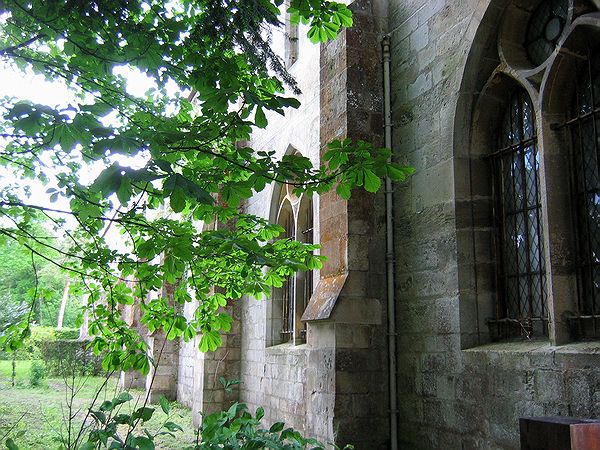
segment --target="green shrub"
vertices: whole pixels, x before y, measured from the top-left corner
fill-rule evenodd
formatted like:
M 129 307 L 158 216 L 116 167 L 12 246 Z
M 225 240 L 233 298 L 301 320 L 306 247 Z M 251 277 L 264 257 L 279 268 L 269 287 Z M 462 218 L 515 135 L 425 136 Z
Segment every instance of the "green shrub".
M 328 446 L 314 439 L 304 437 L 300 432 L 285 426 L 283 422 L 277 422 L 268 427 L 262 422 L 264 415 L 264 409 L 259 407 L 254 416 L 245 404 L 235 403 L 227 410 L 204 416 L 201 428 L 197 432 L 197 444 L 183 448 L 187 450 L 235 449 L 248 450 L 254 449 L 323 450 L 327 448 L 340 448 L 332 444 Z M 94 422 L 87 434 L 87 441 L 80 446 L 79 450 L 94 450 L 98 448 L 124 449 L 129 448 L 154 449 L 154 438 L 161 434 L 174 434 L 183 430 L 181 426 L 169 420 L 173 417 L 170 411 L 170 404 L 163 395 L 159 399 L 159 405 L 166 417 L 162 422 L 162 429 L 155 433 L 150 433 L 137 427 L 138 422 L 144 423 L 150 420 L 157 409 L 144 406 L 134 409 L 120 407 L 134 399 L 128 392 L 122 392 L 112 400 L 104 401 L 99 409 L 90 412 Z M 349 450 L 355 448 L 348 444 L 344 449 Z M 127 427 L 128 433 L 122 433 L 123 426 Z
M 36 360 L 32 362 L 30 369 L 30 385 L 34 387 L 41 386 L 42 382 L 46 377 L 46 367 L 43 361 Z
M 61 376 L 75 374 L 84 374 L 97 375 L 102 371 L 100 358 L 97 357 L 87 348 L 89 341 L 67 340 L 52 340 L 40 343 L 40 353 L 41 357 L 45 362 L 47 367 L 47 371 L 50 376 Z
M 75 340 L 79 338 L 80 330 L 77 328 L 63 328 L 59 329 L 54 329 L 54 335 L 56 340 Z

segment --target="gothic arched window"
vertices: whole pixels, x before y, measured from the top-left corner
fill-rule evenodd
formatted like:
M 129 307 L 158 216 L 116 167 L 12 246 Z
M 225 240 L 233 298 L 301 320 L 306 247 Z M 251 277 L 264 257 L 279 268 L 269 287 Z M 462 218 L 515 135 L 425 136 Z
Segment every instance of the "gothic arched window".
M 269 326 L 270 332 L 268 337 L 270 345 L 274 345 L 287 342 L 301 343 L 306 341 L 306 325 L 300 320 L 312 294 L 313 284 L 312 272 L 299 271 L 293 276 L 288 278 L 281 288 L 275 288 L 272 292 L 270 321 Z M 285 238 L 292 239 L 306 243 L 313 243 L 313 216 L 311 199 L 305 195 L 296 196 L 288 185 L 283 185 L 277 200 L 277 214 L 275 220 L 277 224 L 285 228 Z
M 457 240 L 465 251 L 465 262 L 460 289 L 465 302 L 461 308 L 462 329 L 461 341 L 465 348 L 487 342 L 516 337 L 548 337 L 553 344 L 561 345 L 575 339 L 600 338 L 600 54 L 589 50 L 600 49 L 600 21 L 596 4 L 586 0 L 512 0 L 507 3 L 496 28 L 479 28 L 481 46 L 473 45 L 471 55 L 482 65 L 462 82 L 477 98 L 468 138 L 471 144 L 466 155 L 461 148 L 461 121 L 456 121 L 456 155 L 467 157 L 468 165 L 457 164 L 457 196 L 461 214 L 469 204 L 469 215 L 459 215 Z M 460 185 L 461 172 L 469 175 L 469 185 Z
M 517 322 L 528 333 L 543 333 L 547 312 L 545 297 L 545 273 L 542 240 L 541 206 L 539 191 L 539 157 L 535 121 L 531 101 L 525 90 L 519 89 L 512 94 L 506 109 L 501 126 L 498 151 L 494 154 L 495 173 L 497 180 L 497 213 L 499 252 L 501 256 L 500 273 L 502 289 L 498 306 L 498 317 Z

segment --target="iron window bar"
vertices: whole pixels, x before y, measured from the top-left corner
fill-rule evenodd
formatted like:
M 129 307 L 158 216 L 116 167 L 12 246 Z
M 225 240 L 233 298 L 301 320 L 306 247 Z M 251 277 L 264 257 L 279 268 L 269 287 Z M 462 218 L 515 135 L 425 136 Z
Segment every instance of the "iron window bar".
M 518 319 L 512 318 L 491 319 L 487 320 L 488 329 L 490 329 L 492 341 L 514 337 L 523 337 L 530 340 L 540 336 L 544 336 L 548 334 L 548 327 L 549 321 L 548 317 L 531 317 Z

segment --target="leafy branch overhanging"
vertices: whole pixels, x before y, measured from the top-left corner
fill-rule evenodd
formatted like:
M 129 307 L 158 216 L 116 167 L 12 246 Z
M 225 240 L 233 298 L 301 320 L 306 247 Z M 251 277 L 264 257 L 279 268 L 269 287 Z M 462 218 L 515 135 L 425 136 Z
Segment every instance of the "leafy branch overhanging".
M 412 170 L 389 162 L 391 150 L 374 148 L 366 142 L 337 141 L 330 143 L 320 167 L 314 167 L 305 156 L 289 155 L 277 160 L 273 150 L 256 151 L 239 143 L 249 140 L 253 128 L 266 128 L 270 115 L 300 106 L 298 100 L 285 93 L 298 94 L 298 86 L 269 44 L 270 30 L 281 26 L 283 14 L 289 13 L 292 21 L 306 23 L 311 41 L 326 42 L 352 23 L 351 11 L 341 3 L 317 0 L 291 0 L 286 13 L 282 0 L 183 0 L 168 2 L 153 0 L 110 0 L 78 2 L 62 0 L 7 0 L 1 5 L 0 60 L 66 86 L 72 94 L 62 105 L 50 106 L 6 97 L 0 103 L 0 163 L 4 174 L 10 174 L 21 182 L 1 184 L 0 193 L 0 239 L 13 239 L 40 257 L 61 251 L 60 265 L 78 277 L 88 298 L 93 351 L 103 354 L 106 371 L 137 369 L 147 374 L 150 368 L 146 344 L 120 315 L 121 306 L 139 302 L 143 324 L 151 331 L 163 331 L 169 339 L 190 339 L 202 332 L 201 350 L 213 350 L 221 343 L 220 332 L 229 330 L 232 319 L 222 308 L 243 296 L 263 297 L 297 270 L 312 270 L 322 265 L 315 246 L 278 238 L 284 230 L 262 218 L 242 213 L 241 204 L 273 182 L 290 184 L 298 194 L 311 195 L 335 188 L 340 197 L 349 198 L 354 187 L 378 191 L 383 176 L 402 181 Z M 41 211 L 67 243 L 67 248 L 52 245 L 31 231 Z M 4 330 L 0 344 L 16 349 L 30 331 L 27 317 Z M 124 71 L 149 76 L 154 86 L 142 96 L 131 94 Z M 181 305 L 194 300 L 198 306 L 192 319 L 183 316 Z M 40 200 L 27 185 L 45 185 L 47 200 Z M 91 182 L 81 181 L 90 168 L 96 173 Z M 168 284 L 170 295 L 155 295 Z M 114 243 L 114 231 L 120 231 L 120 245 Z

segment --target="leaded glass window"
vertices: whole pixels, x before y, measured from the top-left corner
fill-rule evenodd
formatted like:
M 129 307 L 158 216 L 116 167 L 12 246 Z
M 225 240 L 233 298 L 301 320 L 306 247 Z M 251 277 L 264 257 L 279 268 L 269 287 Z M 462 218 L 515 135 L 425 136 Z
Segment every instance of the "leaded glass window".
M 600 316 L 600 176 L 598 155 L 600 134 L 600 118 L 598 111 L 600 104 L 600 59 L 596 54 L 587 60 L 577 79 L 573 118 L 569 121 L 573 143 L 573 157 L 574 189 L 578 232 L 579 278 L 580 286 L 579 305 L 580 315 Z
M 293 304 L 295 288 L 295 277 L 289 277 L 284 282 L 282 287 L 278 293 L 280 295 L 274 300 L 278 303 L 276 307 L 280 312 L 281 323 L 279 332 L 281 341 L 286 342 L 290 340 L 292 336 L 294 327 L 293 318 Z M 292 205 L 285 197 L 281 205 L 278 222 L 285 230 L 283 238 L 294 239 L 295 234 L 293 212 Z
M 545 270 L 543 253 L 541 211 L 539 184 L 539 156 L 533 107 L 530 98 L 524 90 L 520 89 L 512 94 L 501 125 L 499 144 L 499 149 L 494 155 L 495 172 L 497 181 L 497 214 L 499 250 L 501 260 L 499 266 L 499 277 L 502 288 L 499 295 L 498 316 L 502 320 L 516 324 L 510 334 L 515 334 L 515 330 L 526 336 L 546 333 L 547 310 L 545 288 Z
M 568 0 L 544 0 L 536 9 L 532 15 L 528 24 L 525 45 L 529 59 L 533 64 L 537 66 L 543 63 L 552 53 L 556 47 L 564 29 L 566 23 L 568 12 Z

